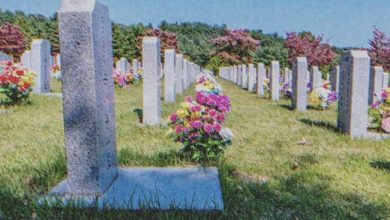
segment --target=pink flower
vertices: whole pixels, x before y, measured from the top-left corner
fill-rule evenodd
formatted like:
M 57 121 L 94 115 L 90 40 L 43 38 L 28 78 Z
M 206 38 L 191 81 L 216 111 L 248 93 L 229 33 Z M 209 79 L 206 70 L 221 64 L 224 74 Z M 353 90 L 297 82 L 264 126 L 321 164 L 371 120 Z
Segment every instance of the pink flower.
M 176 134 L 180 134 L 182 132 L 182 128 L 184 128 L 180 125 L 179 125 L 177 126 L 176 126 L 175 130 Z
M 174 112 L 170 117 L 170 119 L 171 123 L 175 123 L 177 121 L 178 117 Z
M 191 104 L 193 102 L 193 98 L 190 96 L 189 96 L 185 98 L 186 102 L 190 102 Z
M 222 128 L 223 127 L 219 124 L 214 124 L 214 126 L 213 127 L 216 132 L 220 132 Z
M 211 134 L 213 131 L 213 126 L 210 124 L 205 124 L 204 126 L 204 130 L 207 134 Z
M 201 121 L 197 120 L 193 122 L 192 121 L 191 126 L 194 127 L 196 129 L 200 129 L 202 126 L 203 125 Z
M 210 110 L 209 113 L 209 115 L 213 118 L 217 116 L 217 112 L 214 110 Z
M 201 106 L 197 105 L 191 107 L 191 112 L 197 112 L 201 111 Z
M 381 126 L 384 132 L 389 133 L 390 133 L 390 117 L 386 117 L 388 118 L 384 118 L 382 121 L 382 122 Z

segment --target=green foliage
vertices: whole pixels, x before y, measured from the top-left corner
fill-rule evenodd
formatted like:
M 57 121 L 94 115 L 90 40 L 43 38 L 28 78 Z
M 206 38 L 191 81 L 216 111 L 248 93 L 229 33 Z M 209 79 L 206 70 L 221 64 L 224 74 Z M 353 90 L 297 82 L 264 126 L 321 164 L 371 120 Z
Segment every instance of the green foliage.
M 225 63 L 221 57 L 217 55 L 218 56 L 215 56 L 211 57 L 211 58 L 208 63 L 207 62 L 206 68 L 214 72 L 214 73 L 218 73 L 219 69 L 219 67 L 225 65 L 223 64 L 228 64 L 226 63 Z
M 180 51 L 184 54 L 197 64 L 204 66 L 208 63 L 212 57 L 213 46 L 209 42 L 216 37 L 223 35 L 226 28 L 225 25 L 218 26 L 218 25 L 211 26 L 203 23 L 196 22 L 190 23 L 191 22 L 169 24 L 163 20 L 159 27 L 164 31 L 168 31 L 176 33 L 178 37 Z
M 113 45 L 114 57 L 119 58 L 124 57 L 130 60 L 141 57 L 141 49 L 137 45 L 137 37 L 145 34 L 146 29 L 143 24 L 132 25 L 128 26 L 114 23 L 112 27 L 113 29 L 112 36 L 113 34 Z
M 255 30 L 251 32 L 252 37 L 261 41 L 261 47 L 256 51 L 254 57 L 254 61 L 258 63 L 262 62 L 266 65 L 270 65 L 271 61 L 275 60 L 279 61 L 281 66 L 283 67 L 287 67 L 289 66 L 288 59 L 288 50 L 285 46 L 284 43 L 284 39 L 276 34 L 277 33 L 271 34 L 265 34 L 260 30 Z

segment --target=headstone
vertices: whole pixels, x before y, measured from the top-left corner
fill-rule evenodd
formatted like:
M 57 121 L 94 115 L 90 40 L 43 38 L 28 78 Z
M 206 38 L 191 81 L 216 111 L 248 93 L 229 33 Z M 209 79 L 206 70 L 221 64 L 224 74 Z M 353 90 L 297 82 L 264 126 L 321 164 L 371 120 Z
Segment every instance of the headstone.
M 175 50 L 173 49 L 165 49 L 164 54 L 164 72 L 165 76 L 164 80 L 165 84 L 165 91 L 164 89 L 165 94 L 164 99 L 166 103 L 174 103 L 175 101 L 175 73 Z
M 302 112 L 306 111 L 307 107 L 307 91 L 306 86 L 307 78 L 306 80 L 307 75 L 306 74 L 308 66 L 306 57 L 297 57 L 293 60 L 292 73 L 292 93 L 293 91 L 292 100 L 292 109 L 295 110 Z
M 131 68 L 129 61 L 125 58 L 122 57 L 121 59 L 116 62 L 116 69 L 120 72 L 122 73 L 120 74 L 124 74 L 129 72 Z
M 284 70 L 284 82 L 292 81 L 291 80 L 289 77 L 289 68 L 285 67 Z
M 234 65 L 233 68 L 233 83 L 237 84 L 237 65 Z
M 365 137 L 367 133 L 368 113 L 367 114 L 368 104 L 370 60 L 367 51 L 351 50 L 342 54 L 341 61 L 339 94 L 337 126 L 344 133 L 346 133 L 353 138 L 361 138 Z
M 247 89 L 248 87 L 248 71 L 247 66 L 248 65 L 244 64 L 242 66 L 242 83 L 241 87 L 244 89 Z
M 160 40 L 156 37 L 144 37 L 142 45 L 142 60 L 144 73 L 143 74 L 143 123 L 147 125 L 157 125 L 161 124 L 161 116 L 162 112 L 161 101 L 161 80 L 160 76 L 161 66 L 160 68 L 161 63 Z
M 265 75 L 266 70 L 265 67 L 263 63 L 259 63 L 257 69 L 258 72 L 257 77 L 257 92 L 258 96 L 263 97 L 265 96 L 264 85 L 264 81 Z
M 51 55 L 50 43 L 48 40 L 40 39 L 36 39 L 38 40 L 33 40 L 31 48 L 31 57 L 30 62 L 31 70 L 37 73 L 37 77 L 36 77 L 34 86 L 33 91 L 37 93 L 50 93 L 50 69 L 51 71 L 50 59 Z
M 67 155 L 67 180 L 54 189 L 54 193 L 93 196 L 98 196 L 107 190 L 117 176 L 115 108 L 114 91 L 114 84 L 112 76 L 112 47 L 111 22 L 108 16 L 108 9 L 104 5 L 90 1 L 63 0 L 59 15 L 59 24 L 62 61 L 63 98 L 65 143 Z M 32 48 L 32 65 L 34 65 L 34 49 L 40 45 L 45 44 L 43 51 L 48 51 L 48 42 L 38 40 Z
M 240 86 L 241 88 L 242 84 L 242 65 L 238 65 L 238 86 Z
M 332 71 L 331 75 L 330 76 L 330 81 L 332 90 L 336 92 L 337 93 L 339 93 L 339 84 L 340 72 L 340 68 L 339 66 L 335 66 Z
M 375 101 L 379 99 L 380 100 L 381 93 L 383 89 L 383 73 L 384 75 L 383 68 L 380 66 L 372 66 L 370 72 L 369 91 L 369 96 L 368 103 L 371 104 Z
M 58 54 L 56 54 L 55 59 L 55 64 L 60 65 L 61 63 L 61 56 L 58 52 Z
M 29 50 L 27 50 L 22 54 L 21 59 L 21 63 L 25 68 L 30 69 L 31 67 L 31 51 Z
M 183 79 L 182 77 L 183 83 L 183 90 L 187 90 L 188 87 L 187 86 L 188 70 L 189 64 L 187 59 L 183 59 Z
M 271 99 L 274 101 L 278 101 L 280 97 L 279 91 L 280 89 L 280 81 L 279 83 L 280 75 L 280 69 L 279 62 L 277 61 L 273 61 L 271 62 L 270 77 L 270 85 Z
M 138 67 L 138 65 L 139 63 L 137 59 L 133 59 L 132 62 L 133 74 L 138 74 L 139 65 Z
M 183 55 L 181 54 L 176 54 L 175 57 L 175 88 L 176 94 L 182 94 L 183 92 Z
M 383 73 L 383 78 L 382 83 L 383 81 L 382 90 L 383 90 L 387 89 L 389 84 L 389 74 L 387 73 Z
M 322 74 L 319 70 L 317 66 L 313 66 L 312 68 L 312 72 L 310 76 L 310 83 L 313 91 L 322 86 Z
M 0 62 L 3 61 L 12 61 L 12 57 L 4 53 L 0 52 Z
M 248 67 L 249 68 L 248 71 L 248 91 L 251 92 L 256 92 L 256 70 L 254 66 L 254 64 L 249 64 Z

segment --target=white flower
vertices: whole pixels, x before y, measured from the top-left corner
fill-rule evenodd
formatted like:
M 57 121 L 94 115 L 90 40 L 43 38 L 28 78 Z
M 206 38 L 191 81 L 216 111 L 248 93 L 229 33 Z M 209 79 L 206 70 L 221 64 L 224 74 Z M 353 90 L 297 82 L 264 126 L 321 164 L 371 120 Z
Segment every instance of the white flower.
M 220 132 L 219 133 L 223 139 L 227 141 L 231 141 L 232 140 L 234 135 L 233 136 L 233 132 L 228 128 L 222 128 Z

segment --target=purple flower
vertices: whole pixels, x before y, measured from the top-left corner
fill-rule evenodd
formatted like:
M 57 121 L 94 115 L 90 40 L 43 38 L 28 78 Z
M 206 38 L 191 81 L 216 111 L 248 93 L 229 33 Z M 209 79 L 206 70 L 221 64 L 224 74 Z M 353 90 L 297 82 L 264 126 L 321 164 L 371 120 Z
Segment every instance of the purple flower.
M 197 120 L 193 122 L 192 121 L 191 126 L 196 129 L 200 129 L 202 126 L 203 125 L 201 121 Z
M 213 131 L 213 126 L 210 124 L 205 124 L 204 126 L 204 130 L 207 134 L 211 134 Z
M 171 115 L 170 118 L 171 123 L 175 123 L 177 121 L 178 117 L 175 113 Z

